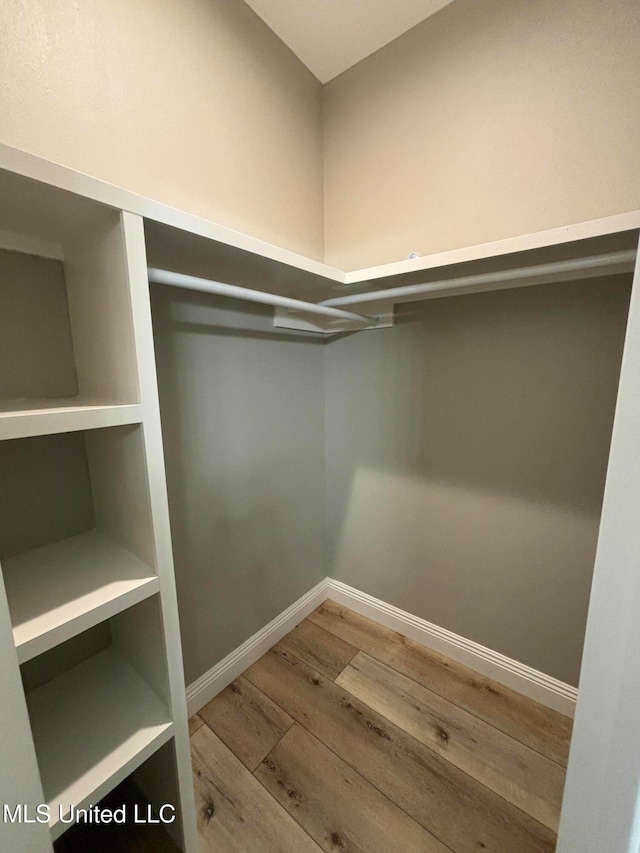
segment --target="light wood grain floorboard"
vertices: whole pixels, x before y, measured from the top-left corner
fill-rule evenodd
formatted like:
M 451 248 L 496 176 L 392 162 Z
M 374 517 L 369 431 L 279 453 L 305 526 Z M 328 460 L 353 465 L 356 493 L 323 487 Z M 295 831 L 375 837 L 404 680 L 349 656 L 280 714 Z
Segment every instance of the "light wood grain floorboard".
M 445 657 L 427 649 L 399 634 L 331 601 L 327 601 L 308 617 L 310 621 L 456 704 L 538 752 L 561 764 L 566 765 L 572 729 L 571 720 Z
M 360 651 L 335 681 L 338 685 L 443 757 L 451 763 L 557 833 L 564 781 L 564 771 L 561 766 L 412 680 Z
M 390 853 L 395 850 L 404 853 L 449 853 L 448 849 L 306 730 L 295 724 L 256 770 L 256 776 L 282 805 L 324 850 L 345 853 Z
M 205 724 L 194 734 L 191 740 L 198 827 L 202 853 L 305 853 L 318 853 L 321 849 L 266 790 L 262 785 Z
M 334 680 L 357 653 L 358 649 L 348 644 L 332 633 L 328 632 L 309 621 L 305 620 L 282 639 L 280 645 L 304 661 L 330 679 Z
M 318 849 L 343 853 L 379 853 L 398 850 L 431 853 L 549 853 L 553 850 L 572 721 L 333 602 L 326 602 L 191 721 L 192 743 L 201 753 L 195 764 L 202 851 L 280 851 Z M 216 830 L 210 829 L 218 810 L 212 791 L 223 808 Z M 210 731 L 217 730 L 225 744 Z
M 263 693 L 241 676 L 198 712 L 201 718 L 248 768 L 253 771 L 290 727 L 293 723 L 293 719 Z
M 194 714 L 188 721 L 189 727 L 189 736 L 193 735 L 204 723 L 204 722 L 198 714 Z
M 477 853 L 482 850 L 492 853 L 552 853 L 556 838 L 551 831 L 479 783 L 284 649 L 276 647 L 245 672 L 246 678 L 266 694 L 292 717 L 431 833 L 456 853 Z

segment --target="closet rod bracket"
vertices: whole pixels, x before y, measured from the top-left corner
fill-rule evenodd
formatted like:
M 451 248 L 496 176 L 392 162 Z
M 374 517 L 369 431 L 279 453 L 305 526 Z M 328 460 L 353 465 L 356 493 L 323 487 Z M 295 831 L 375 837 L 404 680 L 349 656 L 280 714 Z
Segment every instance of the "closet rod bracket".
M 337 319 L 315 315 L 309 315 L 303 316 L 296 311 L 275 306 L 273 323 L 274 327 L 303 332 L 309 332 L 328 336 L 340 334 L 393 327 L 393 306 L 387 301 L 386 303 L 368 303 L 367 312 L 371 321 L 368 325 L 347 320 Z

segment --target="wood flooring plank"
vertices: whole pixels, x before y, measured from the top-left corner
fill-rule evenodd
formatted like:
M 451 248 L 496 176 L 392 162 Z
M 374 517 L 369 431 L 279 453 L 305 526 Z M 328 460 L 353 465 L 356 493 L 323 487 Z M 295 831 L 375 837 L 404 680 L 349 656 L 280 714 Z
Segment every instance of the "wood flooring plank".
M 205 724 L 191 738 L 197 818 L 201 853 L 247 853 L 252 850 L 261 853 L 317 853 L 321 849 L 301 828 L 211 730 Z
M 330 679 L 334 680 L 357 653 L 358 649 L 350 645 L 331 633 L 305 619 L 280 641 L 280 645 L 285 648 Z
M 245 673 L 245 677 L 279 704 L 298 722 L 455 853 L 516 853 L 552 853 L 556 837 L 551 831 L 455 767 L 347 692 L 277 645 Z
M 308 617 L 310 621 L 324 628 L 357 648 L 453 702 L 540 753 L 565 766 L 567 762 L 573 721 L 566 717 L 409 639 L 400 634 L 331 601 L 327 601 Z
M 448 849 L 306 730 L 295 724 L 259 766 L 255 774 L 271 793 L 319 845 L 325 851 L 347 853 L 386 853 L 396 850 L 406 853 L 449 853 Z
M 190 718 L 188 722 L 189 726 L 189 736 L 193 735 L 204 723 L 201 717 L 196 713 Z
M 360 651 L 335 681 L 338 685 L 427 746 L 437 752 L 457 767 L 557 833 L 565 773 L 561 766 L 412 680 Z
M 248 768 L 253 771 L 293 723 L 293 719 L 264 694 L 241 676 L 198 712 L 201 718 Z

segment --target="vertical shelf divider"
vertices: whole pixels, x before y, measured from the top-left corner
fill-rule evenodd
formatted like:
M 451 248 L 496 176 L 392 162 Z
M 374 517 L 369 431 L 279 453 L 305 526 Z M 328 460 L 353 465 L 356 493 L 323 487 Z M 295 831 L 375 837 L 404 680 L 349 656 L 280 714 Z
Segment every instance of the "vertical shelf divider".
M 187 713 L 172 550 L 155 360 L 143 219 L 138 215 L 123 211 L 120 215 L 123 239 L 124 257 L 130 289 L 136 358 L 138 369 L 140 401 L 142 405 L 145 454 L 157 572 L 160 583 L 160 596 L 169 690 L 168 702 L 175 727 L 174 744 L 177 789 L 182 823 L 182 844 L 186 853 L 197 853 L 199 846 L 197 830 L 188 734 Z M 169 802 L 175 788 L 168 779 L 165 802 Z M 156 797 L 160 795 L 160 779 L 155 777 Z M 145 636 L 139 636 L 140 643 L 144 644 Z

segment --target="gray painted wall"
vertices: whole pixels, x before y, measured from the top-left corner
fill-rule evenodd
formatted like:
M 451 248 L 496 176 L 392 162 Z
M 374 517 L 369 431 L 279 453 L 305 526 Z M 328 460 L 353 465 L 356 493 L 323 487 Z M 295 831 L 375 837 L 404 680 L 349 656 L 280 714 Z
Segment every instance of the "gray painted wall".
M 417 615 L 568 682 L 577 684 L 630 286 L 625 277 L 432 300 L 399 310 L 396 327 L 322 342 L 273 330 L 270 310 L 158 286 L 151 290 L 173 538 L 187 682 L 193 681 L 328 574 Z
M 316 339 L 289 335 L 273 329 L 271 309 L 158 286 L 152 288 L 152 305 L 169 498 L 186 679 L 189 684 L 326 576 L 324 421 L 324 344 Z
M 410 612 L 568 682 L 577 684 L 630 287 L 630 281 L 621 278 L 437 299 L 402 309 L 396 328 L 348 336 L 327 346 L 327 481 L 330 575 Z
M 0 400 L 49 397 L 71 397 L 77 395 L 78 391 L 63 268 L 61 261 L 36 257 L 12 251 L 0 250 Z
M 86 532 L 95 526 L 95 521 L 84 433 L 74 432 L 0 442 L 0 560 L 59 540 Z

